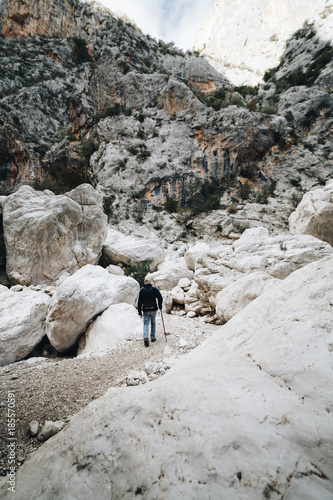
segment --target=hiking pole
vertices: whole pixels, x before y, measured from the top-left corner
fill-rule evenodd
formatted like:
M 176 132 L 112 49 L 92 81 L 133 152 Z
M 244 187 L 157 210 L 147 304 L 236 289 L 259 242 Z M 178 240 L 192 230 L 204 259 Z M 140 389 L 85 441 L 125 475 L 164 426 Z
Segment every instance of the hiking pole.
M 162 311 L 162 309 L 160 309 L 162 321 L 164 333 L 166 342 L 167 342 L 167 337 L 165 328 L 163 316 Z

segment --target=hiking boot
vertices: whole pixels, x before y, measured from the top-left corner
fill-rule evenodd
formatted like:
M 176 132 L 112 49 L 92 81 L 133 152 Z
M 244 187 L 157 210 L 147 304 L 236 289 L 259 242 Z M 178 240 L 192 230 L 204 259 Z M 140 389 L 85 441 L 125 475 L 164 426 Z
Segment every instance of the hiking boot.
M 144 343 L 145 347 L 149 347 L 149 342 L 148 338 L 144 338 Z
M 156 338 L 154 338 L 150 340 L 152 341 L 150 342 L 155 342 L 156 340 Z

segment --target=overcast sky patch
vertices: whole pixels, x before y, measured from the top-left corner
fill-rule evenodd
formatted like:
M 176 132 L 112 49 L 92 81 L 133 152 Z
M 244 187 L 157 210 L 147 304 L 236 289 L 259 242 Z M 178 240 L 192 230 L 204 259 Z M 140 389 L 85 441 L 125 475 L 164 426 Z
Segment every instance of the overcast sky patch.
M 134 21 L 137 26 L 146 34 L 147 33 L 158 40 L 161 39 L 166 42 L 172 41 L 179 47 L 185 50 L 192 49 L 195 41 L 196 34 L 211 6 L 212 0 L 107 0 L 99 0 L 100 3 L 111 10 L 115 13 L 121 11 Z

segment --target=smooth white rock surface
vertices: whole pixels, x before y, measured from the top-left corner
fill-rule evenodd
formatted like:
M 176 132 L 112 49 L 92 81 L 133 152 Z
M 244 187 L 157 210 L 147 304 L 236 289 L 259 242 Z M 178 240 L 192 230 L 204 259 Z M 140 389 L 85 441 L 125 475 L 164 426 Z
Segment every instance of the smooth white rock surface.
M 150 270 L 152 271 L 156 270 L 157 266 L 164 261 L 165 257 L 163 248 L 160 247 L 157 241 L 145 238 L 140 239 L 127 236 L 120 232 L 109 228 L 107 237 L 103 249 L 103 256 L 106 261 L 111 264 L 118 264 L 120 263 L 127 264 L 129 260 L 133 264 L 137 264 L 147 260 L 151 260 Z
M 192 270 L 188 268 L 183 257 L 177 259 L 172 261 L 168 261 L 164 262 L 158 266 L 158 270 L 153 273 L 149 273 L 146 278 L 155 286 L 159 289 L 170 290 L 176 286 L 181 278 L 187 278 L 191 280 L 194 274 Z
M 137 310 L 133 305 L 125 303 L 111 305 L 91 324 L 79 343 L 78 355 L 85 356 L 92 354 L 100 354 L 104 353 L 109 349 L 115 346 L 117 343 L 122 342 L 129 338 L 137 337 L 143 334 L 143 328 L 142 321 L 139 316 Z
M 106 267 L 107 271 L 111 274 L 119 276 L 124 276 L 125 274 L 124 270 L 119 266 L 110 264 Z
M 194 246 L 189 248 L 184 255 L 184 259 L 186 264 L 191 270 L 195 271 L 196 262 L 199 256 L 204 252 L 208 251 L 209 249 L 209 245 L 204 242 L 199 242 L 194 245 Z
M 281 498 L 288 500 L 320 499 L 331 500 L 333 493 L 332 359 L 333 345 L 333 258 L 327 258 L 298 270 L 276 286 L 259 297 L 158 380 L 138 387 L 111 390 L 104 396 L 93 402 L 72 419 L 67 428 L 39 449 L 16 473 L 16 499 L 21 500 L 28 498 L 71 498 L 108 500 L 112 498 L 131 499 L 141 491 L 146 499 L 222 498 L 228 500 L 238 499 Z M 12 497 L 4 482 L 0 490 L 4 500 Z
M 50 298 L 45 293 L 30 290 L 26 288 L 21 291 L 12 291 L 4 286 L 0 285 L 0 367 L 22 359 L 32 352 L 33 350 L 42 339 L 45 334 L 45 321 L 47 314 L 48 305 Z
M 134 305 L 140 288 L 137 281 L 129 277 L 112 275 L 105 269 L 99 266 L 86 265 L 59 285 L 51 300 L 49 311 L 46 322 L 46 332 L 51 344 L 60 352 L 64 351 L 74 345 L 78 338 L 86 329 L 90 320 L 113 304 L 126 303 Z
M 216 313 L 219 319 L 224 323 L 228 322 L 230 319 L 247 306 L 248 304 L 270 288 L 280 282 L 280 280 L 274 278 L 267 273 L 261 271 L 257 271 L 246 275 L 228 286 L 217 294 L 216 299 Z
M 181 305 L 185 303 L 185 297 L 184 290 L 179 286 L 175 286 L 171 291 L 171 297 L 174 303 L 178 304 L 182 304 Z
M 50 191 L 36 191 L 28 185 L 22 186 L 15 192 L 2 201 L 4 238 L 6 246 L 6 268 L 8 276 L 12 284 L 33 285 L 52 283 L 64 273 L 72 274 L 81 267 L 87 264 L 96 264 L 100 257 L 107 230 L 107 217 L 103 212 L 100 196 L 91 185 L 83 184 L 65 195 L 56 195 Z
M 304 196 L 294 212 L 290 215 L 289 222 L 289 226 L 291 234 L 308 234 L 327 242 L 333 246 L 333 180 L 330 180 L 324 188 L 307 192 Z

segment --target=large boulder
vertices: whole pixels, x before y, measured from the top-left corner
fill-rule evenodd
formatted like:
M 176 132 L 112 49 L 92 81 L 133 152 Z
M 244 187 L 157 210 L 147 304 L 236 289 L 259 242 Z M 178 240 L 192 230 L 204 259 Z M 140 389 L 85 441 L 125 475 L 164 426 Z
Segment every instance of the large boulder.
M 139 316 L 136 308 L 132 305 L 125 303 L 115 304 L 108 307 L 89 327 L 86 333 L 79 343 L 78 355 L 100 354 L 115 346 L 118 343 L 127 339 L 142 335 L 142 322 Z
M 317 189 L 306 193 L 294 212 L 290 215 L 289 222 L 289 226 L 291 234 L 308 234 L 326 242 L 333 246 L 333 180 L 331 180 L 321 189 Z
M 222 323 L 226 323 L 234 316 L 260 295 L 276 284 L 281 282 L 263 271 L 257 271 L 248 274 L 231 284 L 217 294 L 216 299 L 216 314 Z
M 191 280 L 194 274 L 192 270 L 188 268 L 183 257 L 177 259 L 172 261 L 168 261 L 164 262 L 158 266 L 158 270 L 154 272 L 147 275 L 147 279 L 155 286 L 160 289 L 167 290 L 172 290 L 178 283 L 181 278 L 187 278 Z
M 53 282 L 64 272 L 71 274 L 86 264 L 96 264 L 100 257 L 107 230 L 107 217 L 103 212 L 100 197 L 91 185 L 83 184 L 65 195 L 56 195 L 49 191 L 39 192 L 28 186 L 23 186 L 16 192 L 2 200 L 3 210 L 3 226 L 6 249 L 6 259 L 7 273 L 12 284 L 45 284 Z
M 4 286 L 0 285 L 0 366 L 2 366 L 24 358 L 33 351 L 45 334 L 45 322 L 49 300 L 49 296 L 42 292 L 34 291 L 27 288 L 20 291 L 12 291 Z
M 195 271 L 195 268 L 198 257 L 204 252 L 208 251 L 209 249 L 209 245 L 204 242 L 198 242 L 197 244 L 187 250 L 184 256 L 184 259 L 186 264 L 191 270 Z
M 156 270 L 157 266 L 165 260 L 164 251 L 155 240 L 142 238 L 140 239 L 129 236 L 127 236 L 120 232 L 109 228 L 107 237 L 103 247 L 103 256 L 105 264 L 118 264 L 120 263 L 127 264 L 130 260 L 132 264 L 136 265 L 148 260 L 151 260 L 150 271 Z
M 62 352 L 73 346 L 80 336 L 86 329 L 92 319 L 113 304 L 126 303 L 134 305 L 139 292 L 139 284 L 133 278 L 113 275 L 106 270 L 99 266 L 86 265 L 61 283 L 52 297 L 46 323 L 46 332 L 50 342 L 58 351 Z
M 89 499 L 93 496 L 101 499 L 120 498 L 127 500 L 140 496 L 147 499 L 196 498 L 241 498 L 330 499 L 333 493 L 333 431 L 331 414 L 333 383 L 331 375 L 332 366 L 333 292 L 333 258 L 327 258 L 298 270 L 276 286 L 259 297 L 214 334 L 209 340 L 187 355 L 161 378 L 153 383 L 126 389 L 114 388 L 73 417 L 67 428 L 44 445 L 27 460 L 16 474 L 16 499 L 37 498 L 72 498 Z M 3 500 L 12 498 L 4 478 L 1 490 Z

